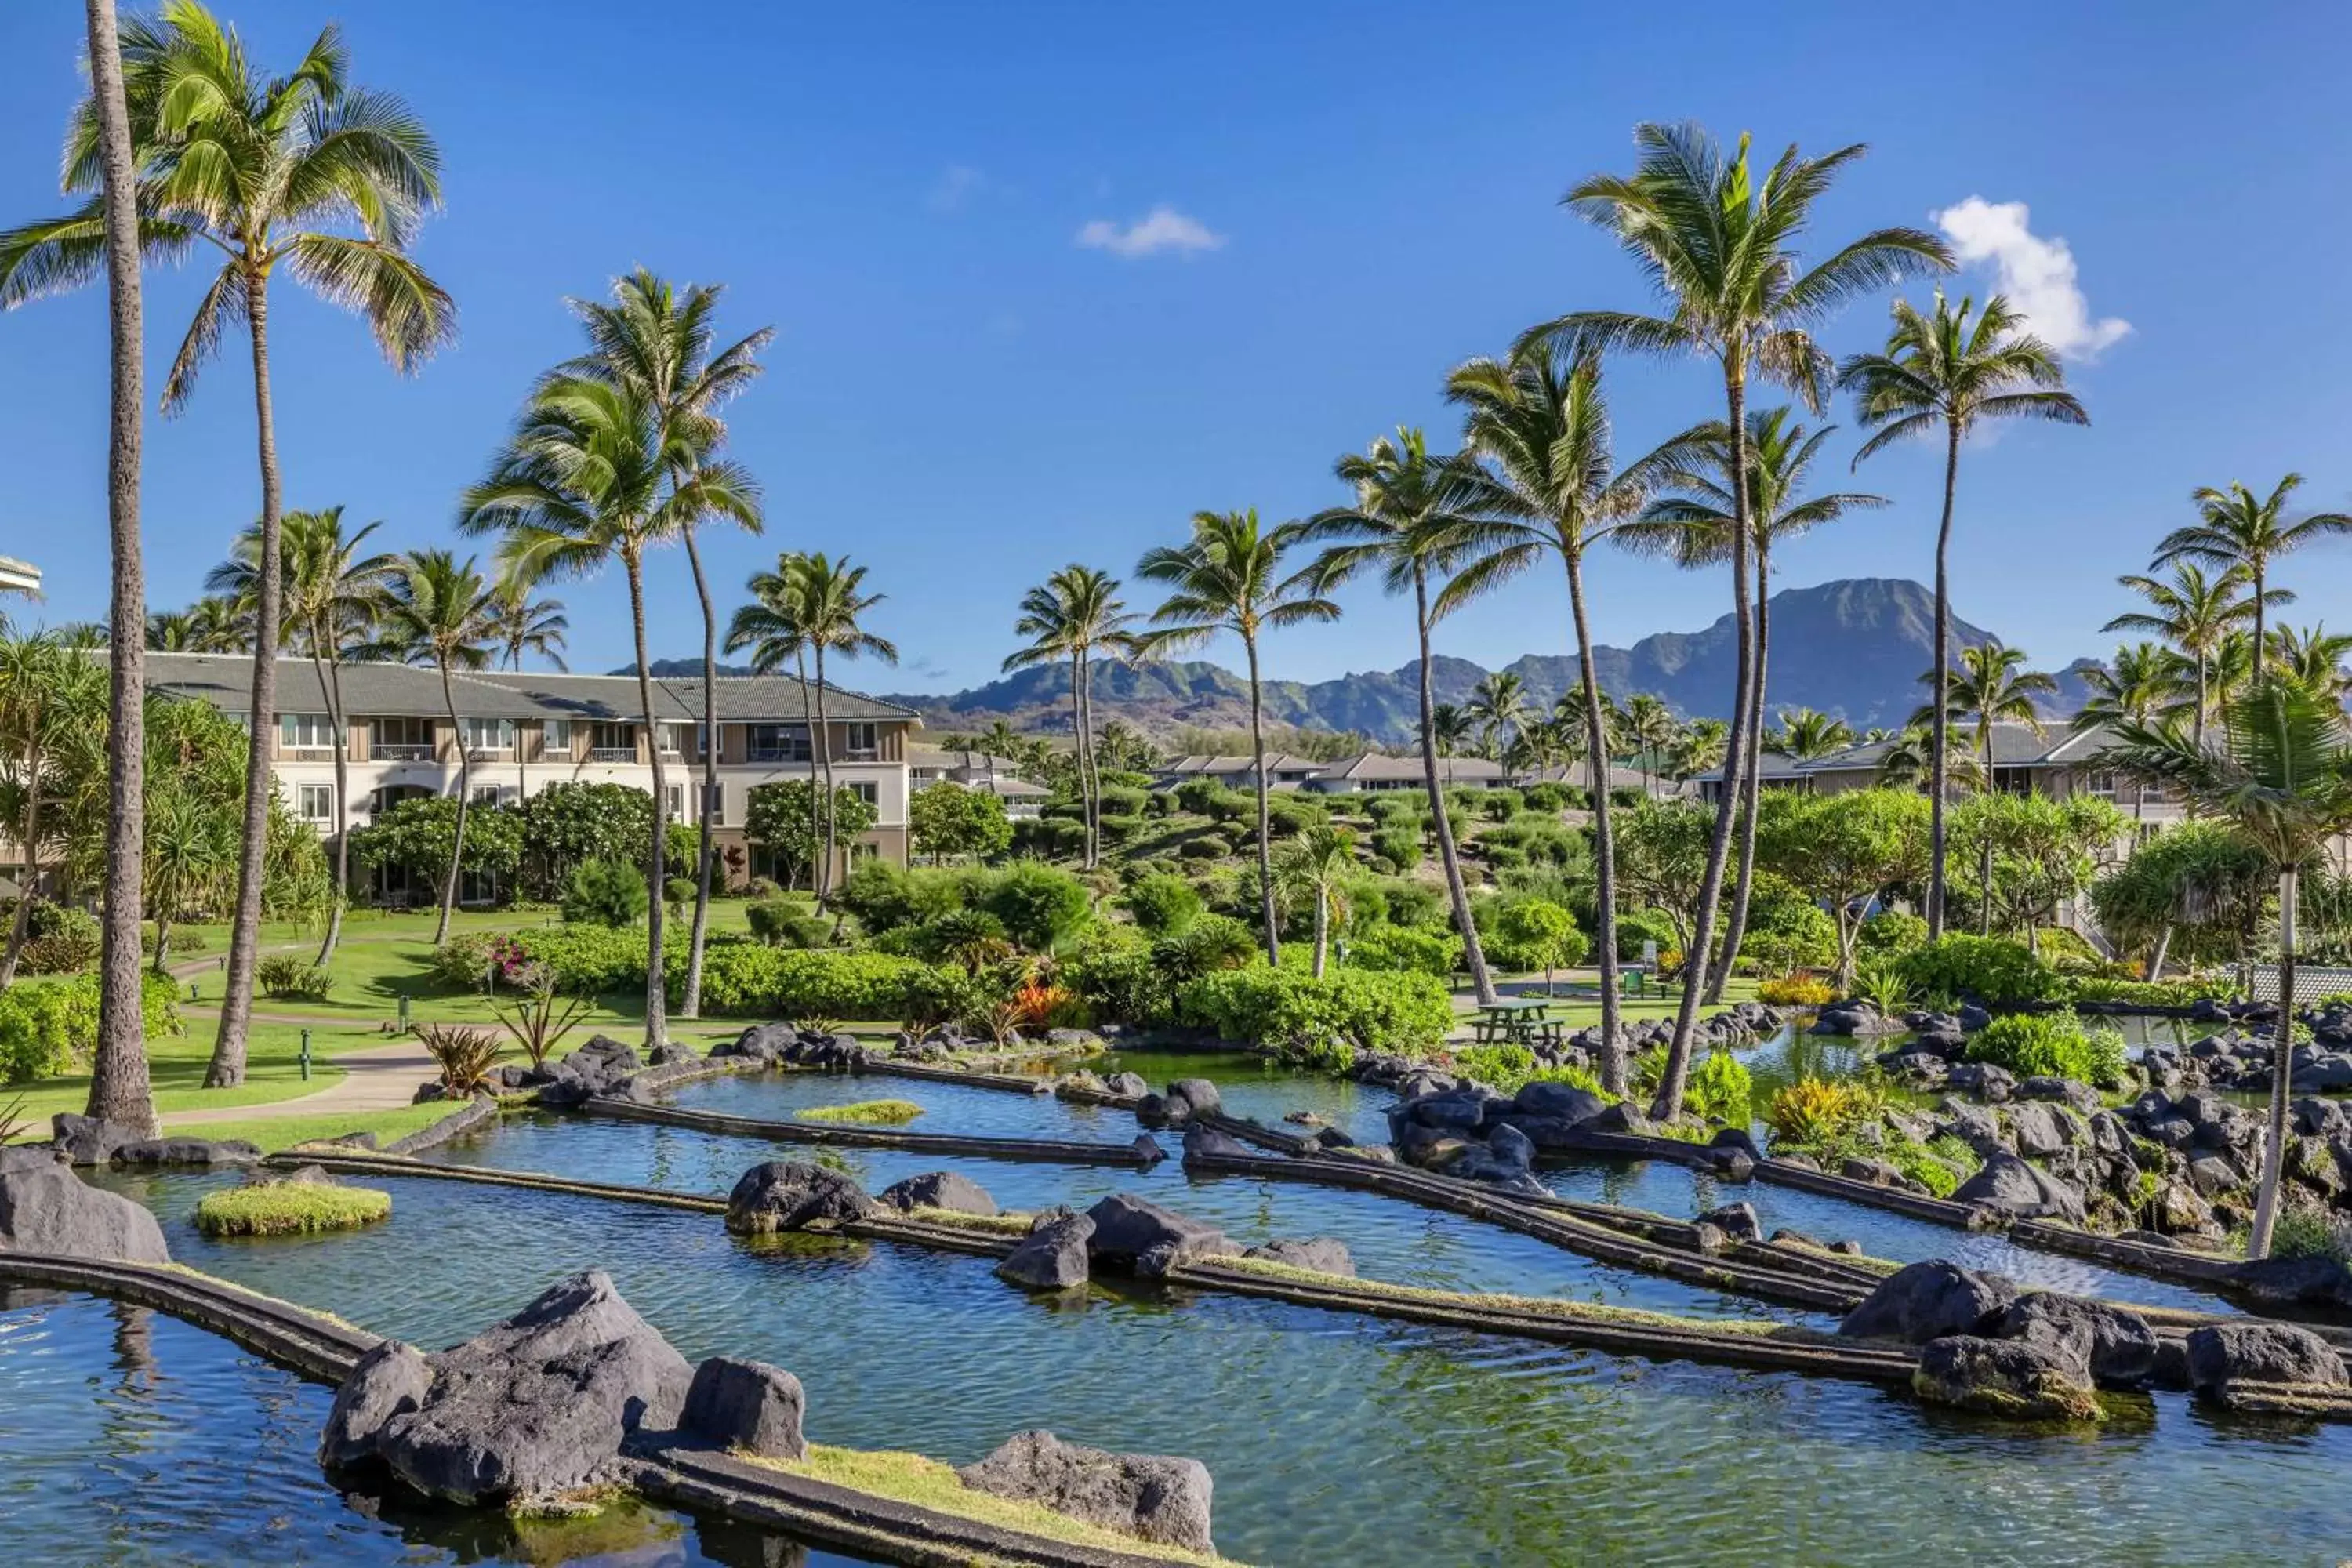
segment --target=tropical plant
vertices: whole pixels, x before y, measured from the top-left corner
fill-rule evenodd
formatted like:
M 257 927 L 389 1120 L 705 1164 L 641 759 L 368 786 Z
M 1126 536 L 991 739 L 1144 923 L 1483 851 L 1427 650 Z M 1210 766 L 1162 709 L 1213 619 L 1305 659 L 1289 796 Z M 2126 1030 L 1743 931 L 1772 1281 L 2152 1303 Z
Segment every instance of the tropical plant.
M 2346 659 L 2352 655 L 2352 636 L 2327 633 L 2323 624 L 2305 628 L 2283 626 L 2271 629 L 2266 652 L 2268 662 L 2278 673 L 2325 696 L 2332 696 L 2340 701 L 2352 691 L 2352 669 L 2347 669 Z
M 360 312 L 394 368 L 410 370 L 454 333 L 451 300 L 405 252 L 423 215 L 439 201 L 439 154 L 428 132 L 396 96 L 351 86 L 348 56 L 336 28 L 325 28 L 290 74 L 261 78 L 238 37 L 194 0 L 169 0 L 156 19 L 134 18 L 120 36 L 123 100 L 137 183 L 140 247 L 151 259 L 176 259 L 204 242 L 223 257 L 164 381 L 164 411 L 184 406 L 202 366 L 237 325 L 246 328 L 252 350 L 262 501 L 247 776 L 238 890 L 217 1043 L 205 1083 L 215 1088 L 242 1082 L 265 871 L 280 605 L 278 573 L 282 502 L 269 373 L 268 284 L 281 268 L 322 298 Z M 94 277 L 103 258 L 100 195 L 75 213 L 0 233 L 0 305 L 68 289 Z M 68 194 L 92 191 L 109 161 L 99 104 L 86 99 L 70 119 L 62 184 Z
M 1764 735 L 1761 749 L 1785 755 L 1798 762 L 1816 762 L 1855 744 L 1854 731 L 1842 720 L 1802 707 L 1779 713 L 1780 728 Z
M 2197 562 L 2185 559 L 2175 562 L 2170 582 L 2142 574 L 2124 574 L 2117 582 L 2147 597 L 2150 609 L 2122 614 L 2106 622 L 2102 631 L 2140 631 L 2160 637 L 2194 667 L 2193 735 L 2201 742 L 2210 712 L 2213 668 L 2221 651 L 2232 636 L 2250 625 L 2257 611 L 2253 598 L 2247 593 L 2249 575 L 2241 565 L 2230 565 L 2210 576 Z M 2284 604 L 2288 596 L 2284 590 L 2270 590 L 2269 603 Z
M 1319 979 L 1325 972 L 1330 929 L 1335 923 L 1344 927 L 1349 916 L 1348 885 L 1357 870 L 1353 851 L 1354 835 L 1349 829 L 1316 823 L 1283 841 L 1273 858 L 1273 871 L 1278 894 L 1305 900 L 1311 910 L 1313 942 L 1310 973 Z
M 68 818 L 67 800 L 98 766 L 109 703 L 108 675 L 92 637 L 44 631 L 11 636 L 0 627 L 0 822 L 23 856 L 26 873 L 0 953 L 0 991 L 14 981 L 36 900 L 31 897 L 48 851 L 60 847 Z
M 646 553 L 707 519 L 724 518 L 750 526 L 761 518 L 759 488 L 745 468 L 712 456 L 719 433 L 706 416 L 667 412 L 649 389 L 628 378 L 616 381 L 560 374 L 542 379 L 487 479 L 467 490 L 458 523 L 464 532 L 502 534 L 499 554 L 509 580 L 526 585 L 544 579 L 591 576 L 618 559 L 629 589 L 640 705 L 656 804 L 647 867 L 649 879 L 664 876 L 667 846 L 667 784 L 647 645 L 644 574 Z M 666 1038 L 663 913 L 656 904 L 650 918 L 646 1020 L 648 1043 Z
M 1024 595 L 1014 632 L 1031 640 L 1003 661 L 1006 671 L 1068 659 L 1071 671 L 1072 722 L 1076 746 L 1076 774 L 1085 829 L 1083 865 L 1090 870 L 1097 864 L 1100 851 L 1100 778 L 1095 756 L 1091 663 L 1097 651 L 1123 658 L 1136 647 L 1135 619 L 1118 595 L 1118 581 L 1096 569 L 1075 563 L 1055 572 Z
M 1150 616 L 1152 630 L 1138 637 L 1138 655 L 1154 658 L 1201 646 L 1223 632 L 1237 636 L 1244 648 L 1249 691 L 1254 782 L 1257 810 L 1257 860 L 1264 944 L 1270 963 L 1279 961 L 1279 944 L 1270 842 L 1271 833 L 1259 643 L 1263 632 L 1339 618 L 1339 608 L 1322 594 L 1315 566 L 1286 574 L 1286 556 L 1307 541 L 1307 524 L 1294 521 L 1263 529 L 1255 508 L 1239 511 L 1194 513 L 1187 543 L 1151 549 L 1139 562 L 1138 576 L 1170 586 L 1170 594 Z
M 1712 360 L 1721 373 L 1727 431 L 1747 432 L 1747 393 L 1751 376 L 1790 385 L 1818 407 L 1831 364 L 1809 330 L 1855 296 L 1952 264 L 1947 247 L 1932 235 L 1912 228 L 1881 228 L 1838 246 L 1811 267 L 1801 266 L 1794 248 L 1837 174 L 1864 152 L 1858 144 L 1809 159 L 1790 146 L 1759 179 L 1752 175 L 1746 134 L 1730 155 L 1696 125 L 1643 124 L 1634 132 L 1639 158 L 1633 174 L 1592 176 L 1567 193 L 1564 205 L 1611 232 L 1665 300 L 1664 314 L 1583 310 L 1533 328 L 1528 338 Z M 1666 1116 L 1679 1111 L 1704 986 L 1685 985 L 1654 1106 Z M 1747 576 L 1751 545 L 1748 489 L 1734 485 L 1731 549 L 1738 647 L 1744 652 L 1753 644 Z M 1729 851 L 1733 813 L 1725 811 L 1713 827 L 1696 911 L 1699 932 L 1712 931 Z M 1727 749 L 1726 780 L 1743 776 L 1750 734 L 1746 710 L 1735 703 Z
M 490 1009 L 524 1055 L 534 1071 L 543 1069 L 548 1058 L 595 1005 L 593 997 L 562 994 L 558 991 L 552 971 L 544 964 L 526 963 L 509 977 L 509 990 L 489 996 Z
M 415 1034 L 440 1071 L 440 1083 L 446 1098 L 464 1098 L 487 1089 L 501 1048 L 498 1032 L 484 1026 L 436 1021 L 417 1024 Z
M 1941 431 L 1946 441 L 1942 508 L 1937 538 L 1929 734 L 1930 858 L 1927 917 L 1931 934 L 1943 931 L 1947 835 L 1945 816 L 1950 791 L 1948 697 L 1952 638 L 1948 572 L 1960 448 L 1969 431 L 1986 420 L 2027 417 L 2085 426 L 2089 419 L 2080 402 L 2063 387 L 2063 371 L 2053 350 L 2026 331 L 2025 317 L 1998 293 L 1971 319 L 1973 301 L 1965 297 L 1956 310 L 1938 287 L 1931 313 L 1924 316 L 1906 300 L 1894 302 L 1892 329 L 1882 352 L 1852 355 L 1839 365 L 1838 384 L 1854 395 L 1859 425 L 1874 432 L 1853 458 L 1855 467 L 1890 444 Z
M 1637 763 L 1644 776 L 1644 794 L 1654 794 L 1656 776 L 1666 769 L 1673 749 L 1685 732 L 1672 708 L 1662 698 L 1649 693 L 1636 693 L 1629 699 L 1624 707 L 1624 733 L 1634 745 Z
M 1836 931 L 1836 984 L 1848 987 L 1854 982 L 1856 945 L 1861 923 L 1882 894 L 1916 876 L 1926 867 L 1927 809 L 1916 795 L 1898 790 L 1871 789 L 1811 795 L 1778 793 L 1759 805 L 1759 862 L 1826 907 Z
M 1480 729 L 1484 753 L 1491 760 L 1499 760 L 1507 753 L 1510 742 L 1526 719 L 1526 706 L 1523 679 L 1514 671 L 1488 671 L 1471 691 L 1465 710 Z
M 2289 472 L 2264 497 L 2258 497 L 2243 484 L 2234 482 L 2225 490 L 2205 486 L 2191 495 L 2200 521 L 2174 531 L 2160 542 L 2150 566 L 2155 569 L 2188 561 L 2242 573 L 2250 591 L 2252 609 L 2249 624 L 2253 649 L 2266 649 L 2264 609 L 2286 601 L 2267 585 L 2272 562 L 2322 538 L 2352 533 L 2352 514 L 2318 511 L 2290 521 L 2285 511 L 2288 500 L 2304 482 L 2301 474 Z
M 1335 474 L 1356 490 L 1353 506 L 1326 510 L 1307 521 L 1310 538 L 1329 542 L 1314 566 L 1319 586 L 1326 592 L 1366 571 L 1378 571 L 1387 594 L 1412 594 L 1417 641 L 1417 695 L 1423 784 L 1455 928 L 1464 934 L 1464 962 L 1481 1004 L 1491 1004 L 1496 994 L 1471 913 L 1458 847 L 1444 804 L 1437 762 L 1467 742 L 1476 727 L 1471 712 L 1433 700 L 1431 642 L 1436 618 L 1430 590 L 1432 574 L 1444 575 L 1458 563 L 1465 521 L 1457 508 L 1465 479 L 1459 460 L 1431 457 L 1420 429 L 1400 427 L 1393 437 L 1377 437 L 1363 455 L 1345 455 L 1335 465 Z M 1419 863 L 1419 847 L 1382 834 L 1389 843 L 1381 852 L 1402 870 Z

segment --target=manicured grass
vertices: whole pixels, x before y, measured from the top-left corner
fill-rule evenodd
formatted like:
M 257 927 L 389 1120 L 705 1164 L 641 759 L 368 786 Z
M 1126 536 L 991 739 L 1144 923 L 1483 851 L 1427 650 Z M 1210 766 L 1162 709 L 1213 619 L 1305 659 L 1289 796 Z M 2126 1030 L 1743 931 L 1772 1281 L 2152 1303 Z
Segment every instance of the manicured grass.
M 321 1142 L 360 1131 L 373 1131 L 382 1146 L 467 1110 L 467 1102 L 436 1101 L 383 1110 L 304 1116 L 286 1116 L 203 1123 L 176 1130 L 182 1134 L 216 1141 L 242 1141 L 255 1143 L 266 1152 L 275 1152 L 310 1142 Z
M 211 1237 L 303 1235 L 354 1228 L 387 1218 L 391 1210 L 391 1195 L 379 1190 L 309 1182 L 277 1181 L 215 1191 L 200 1200 L 194 1217 L 199 1229 Z
M 923 1108 L 913 1102 L 898 1100 L 882 1100 L 807 1109 L 798 1113 L 798 1119 L 804 1121 L 859 1125 L 902 1126 L 923 1115 Z
M 792 1461 L 743 1454 L 736 1456 L 766 1468 L 888 1498 L 907 1504 L 1058 1542 L 1188 1564 L 1227 1564 L 1232 1561 L 1154 1543 L 1081 1521 L 1036 1503 L 1003 1499 L 966 1487 L 950 1466 L 918 1454 L 854 1450 L 810 1444 L 806 1459 Z
M 331 1060 L 335 1053 L 389 1042 L 373 1028 L 315 1026 L 311 1027 L 313 1061 L 310 1079 L 301 1079 L 299 1060 L 301 1026 L 257 1023 L 248 1034 L 247 1079 L 235 1089 L 207 1089 L 201 1086 L 214 1047 L 215 1025 L 211 1018 L 190 1017 L 183 1035 L 154 1037 L 147 1042 L 151 1080 L 159 1111 L 259 1105 L 317 1092 L 340 1080 L 343 1074 Z M 58 1111 L 82 1112 L 88 1100 L 89 1076 L 80 1072 L 43 1079 L 0 1089 L 0 1105 L 19 1093 L 25 1098 L 23 1115 L 46 1126 L 48 1117 Z

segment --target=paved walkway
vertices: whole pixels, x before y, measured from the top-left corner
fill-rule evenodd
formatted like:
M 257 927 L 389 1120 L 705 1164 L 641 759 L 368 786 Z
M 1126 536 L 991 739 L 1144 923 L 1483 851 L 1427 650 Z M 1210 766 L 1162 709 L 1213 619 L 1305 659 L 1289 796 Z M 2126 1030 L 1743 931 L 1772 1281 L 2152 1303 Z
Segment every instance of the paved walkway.
M 381 1046 L 338 1053 L 331 1064 L 344 1075 L 316 1092 L 296 1098 L 257 1104 L 205 1108 L 164 1113 L 161 1119 L 166 1128 L 174 1128 L 222 1121 L 371 1112 L 410 1105 L 419 1083 L 435 1075 L 436 1068 L 429 1055 L 414 1039 L 399 1038 Z

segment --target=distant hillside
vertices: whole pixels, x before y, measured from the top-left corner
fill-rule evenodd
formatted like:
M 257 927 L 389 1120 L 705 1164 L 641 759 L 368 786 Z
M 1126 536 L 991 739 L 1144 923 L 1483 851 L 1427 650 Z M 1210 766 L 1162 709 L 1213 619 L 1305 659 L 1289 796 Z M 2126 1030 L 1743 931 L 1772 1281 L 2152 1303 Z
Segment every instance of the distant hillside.
M 1932 663 L 1933 595 L 1908 579 L 1850 579 L 1780 591 L 1771 597 L 1767 709 L 1810 707 L 1842 718 L 1857 728 L 1900 725 L 1926 696 L 1918 678 Z M 1654 633 L 1627 648 L 1596 647 L 1596 670 L 1612 694 L 1658 694 L 1686 717 L 1727 717 L 1736 649 L 1736 621 L 1727 612 L 1703 631 Z M 1241 676 L 1201 660 L 1130 666 L 1104 665 L 1095 674 L 1095 694 L 1102 719 L 1117 717 L 1145 731 L 1163 732 L 1181 725 L 1232 729 L 1247 723 L 1247 693 Z M 1416 668 L 1411 662 L 1392 670 L 1353 673 L 1323 682 L 1269 681 L 1264 696 L 1268 721 L 1307 728 L 1360 731 L 1389 744 L 1409 742 L 1416 724 Z M 1033 668 L 960 693 L 892 693 L 883 699 L 916 708 L 932 728 L 971 730 L 1002 719 L 1020 730 L 1067 729 L 1068 674 L 1057 667 Z M 1531 704 L 1547 709 L 1577 679 L 1577 662 L 1570 656 L 1528 654 L 1504 667 L 1522 678 Z M 1433 661 L 1433 685 L 1439 701 L 1460 703 L 1488 671 L 1470 660 L 1441 655 Z M 2080 662 L 2061 673 L 2062 694 L 2053 711 L 2073 711 L 2086 697 Z M 1953 633 L 1962 647 L 1995 641 L 1993 635 L 1955 616 Z

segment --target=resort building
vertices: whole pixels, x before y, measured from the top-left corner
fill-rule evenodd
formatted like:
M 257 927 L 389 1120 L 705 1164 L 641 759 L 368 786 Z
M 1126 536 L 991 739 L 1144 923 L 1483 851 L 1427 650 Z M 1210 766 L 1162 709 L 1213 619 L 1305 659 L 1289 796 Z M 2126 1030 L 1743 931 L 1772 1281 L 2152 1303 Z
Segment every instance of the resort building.
M 340 667 L 349 798 L 337 800 L 332 726 L 320 668 L 306 658 L 286 658 L 277 667 L 276 781 L 282 796 L 324 837 L 361 826 L 402 799 L 456 793 L 462 749 L 476 802 L 510 805 L 559 782 L 611 782 L 651 792 L 656 748 L 664 765 L 664 804 L 672 820 L 697 821 L 706 746 L 715 746 L 719 777 L 709 804 L 714 843 L 741 850 L 751 874 L 761 874 L 765 856 L 743 833 L 751 790 L 761 784 L 814 776 L 815 689 L 788 677 L 721 677 L 714 683 L 717 736 L 702 733 L 703 689 L 699 679 L 655 679 L 656 733 L 646 734 L 636 678 L 511 671 L 452 674 L 455 726 L 437 670 L 394 664 L 352 662 Z M 833 688 L 824 693 L 835 785 L 858 793 L 877 808 L 877 826 L 843 848 L 843 861 L 872 854 L 907 863 L 909 737 L 921 722 L 912 710 Z M 250 710 L 252 660 L 248 656 L 148 652 L 145 679 L 151 690 L 209 702 L 241 722 Z
M 2062 798 L 2086 794 L 2110 802 L 2140 821 L 2154 826 L 2177 822 L 2186 815 L 2180 803 L 2158 786 L 2139 784 L 2100 763 L 2100 754 L 2111 742 L 2111 732 L 2100 725 L 2076 731 L 2057 721 L 2038 732 L 2021 722 L 2000 721 L 1990 729 L 1991 787 L 2006 793 Z M 1759 776 L 1761 786 L 1829 793 L 1871 787 L 1882 782 L 1882 764 L 1895 741 L 1858 743 L 1810 763 L 1767 752 L 1762 757 Z M 1955 723 L 1948 731 L 1955 759 L 1980 756 L 1978 731 L 1973 723 Z M 1722 796 L 1722 773 L 1719 768 L 1696 778 L 1703 797 L 1713 803 Z
M 37 567 L 15 558 L 0 555 L 0 592 L 14 592 L 30 595 L 39 595 L 42 584 L 42 574 Z
M 1319 794 L 1378 793 L 1426 788 L 1424 766 L 1420 755 L 1397 756 L 1369 752 L 1354 758 L 1327 764 L 1303 786 Z M 1440 757 L 1436 763 L 1442 787 L 1481 789 L 1499 787 L 1507 781 L 1504 768 L 1494 761 L 1477 757 Z
M 937 783 L 950 783 L 996 796 L 1003 802 L 1007 817 L 1013 820 L 1034 819 L 1051 790 L 1018 776 L 1011 760 L 978 751 L 941 749 L 913 742 L 907 747 L 909 789 L 916 792 Z

